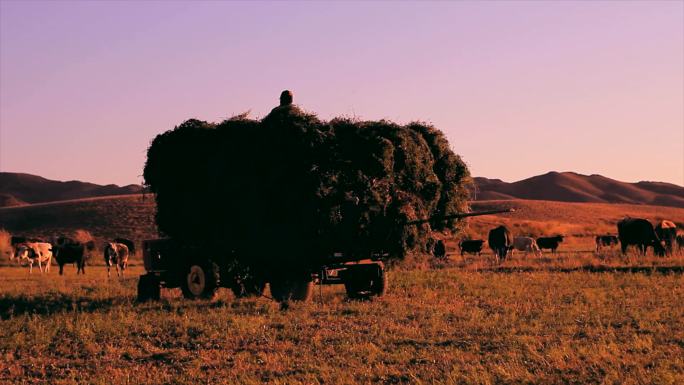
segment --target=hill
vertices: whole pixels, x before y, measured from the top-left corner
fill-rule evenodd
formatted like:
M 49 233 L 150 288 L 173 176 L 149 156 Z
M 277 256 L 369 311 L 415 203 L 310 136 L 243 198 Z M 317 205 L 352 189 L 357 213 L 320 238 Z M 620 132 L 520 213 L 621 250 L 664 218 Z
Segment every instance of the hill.
M 0 207 L 16 206 L 24 204 L 40 203 L 94 197 L 141 193 L 141 186 L 135 185 L 122 186 L 112 185 L 101 185 L 78 181 L 68 181 L 64 182 L 51 180 L 35 175 L 20 173 L 1 172 L 0 177 Z
M 499 180 L 479 177 L 474 178 L 477 189 L 475 196 L 480 200 L 520 199 L 572 202 L 607 203 L 621 203 L 678 207 L 684 208 L 684 187 L 662 182 L 648 182 L 628 183 L 615 180 L 598 175 L 583 175 L 572 172 L 549 172 L 549 173 L 510 183 Z

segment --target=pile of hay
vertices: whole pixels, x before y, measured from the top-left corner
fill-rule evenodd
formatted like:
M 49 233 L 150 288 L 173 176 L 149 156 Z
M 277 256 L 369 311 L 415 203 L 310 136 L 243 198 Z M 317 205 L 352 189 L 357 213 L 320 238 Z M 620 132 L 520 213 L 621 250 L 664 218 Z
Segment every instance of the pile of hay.
M 194 244 L 214 245 L 225 252 L 232 251 L 239 260 L 252 264 L 266 263 L 270 266 L 311 265 L 333 252 L 353 253 L 368 256 L 371 251 L 384 251 L 399 259 L 412 252 L 423 250 L 429 242 L 431 225 L 403 226 L 406 221 L 466 211 L 470 178 L 466 165 L 451 149 L 443 133 L 432 126 L 420 123 L 401 125 L 386 121 L 357 121 L 339 118 L 325 122 L 292 106 L 276 109 L 262 120 L 253 120 L 241 115 L 216 124 L 193 119 L 157 136 L 150 146 L 144 172 L 145 182 L 156 196 L 158 227 L 161 233 Z M 434 221 L 431 229 L 458 228 L 460 223 L 451 221 Z

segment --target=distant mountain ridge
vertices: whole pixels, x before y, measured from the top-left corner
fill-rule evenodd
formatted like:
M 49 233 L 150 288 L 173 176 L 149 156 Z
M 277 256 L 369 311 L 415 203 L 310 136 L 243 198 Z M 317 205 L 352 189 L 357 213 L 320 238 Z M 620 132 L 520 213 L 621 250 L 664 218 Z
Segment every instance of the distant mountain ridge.
M 117 186 L 113 184 L 107 185 L 101 185 L 78 181 L 66 181 L 66 182 L 50 180 L 39 176 L 22 173 L 0 172 L 0 207 L 17 206 L 30 204 L 104 196 L 133 194 L 142 192 L 142 187 L 138 185 Z
M 584 175 L 572 172 L 550 172 L 545 174 L 510 183 L 499 180 L 480 177 L 474 178 L 476 189 L 473 195 L 477 200 L 518 199 L 559 201 L 568 202 L 621 203 L 667 206 L 684 208 L 684 187 L 664 182 L 643 182 L 631 183 L 618 181 L 599 175 Z
M 684 208 L 684 187 L 664 182 L 642 182 L 632 183 L 622 182 L 598 175 L 584 175 L 571 172 L 551 172 L 511 183 L 496 179 L 474 177 L 476 188 L 472 196 L 478 200 L 509 200 L 516 199 L 570 202 L 641 204 Z M 31 204 L 105 196 L 134 194 L 142 192 L 142 187 L 138 185 L 119 186 L 115 185 L 101 185 L 77 181 L 56 181 L 29 174 L 19 173 L 0 172 L 0 207 L 19 206 Z

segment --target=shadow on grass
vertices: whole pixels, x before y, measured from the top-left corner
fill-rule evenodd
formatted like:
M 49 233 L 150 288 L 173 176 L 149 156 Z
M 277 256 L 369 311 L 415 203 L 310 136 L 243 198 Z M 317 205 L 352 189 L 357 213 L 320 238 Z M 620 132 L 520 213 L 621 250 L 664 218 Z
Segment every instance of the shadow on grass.
M 42 295 L 6 294 L 0 295 L 0 319 L 6 320 L 14 316 L 25 314 L 46 315 L 62 312 L 93 312 L 105 310 L 117 305 L 126 304 L 131 304 L 131 299 L 126 297 L 116 298 L 93 298 L 63 294 L 64 293 L 50 293 Z
M 127 296 L 100 298 L 95 298 L 64 293 L 49 293 L 40 295 L 8 294 L 0 294 L 0 319 L 4 320 L 21 315 L 49 315 L 57 313 L 90 313 L 103 312 L 115 307 L 128 307 L 131 312 L 142 313 L 163 311 L 173 313 L 182 314 L 187 311 L 201 309 L 211 310 L 230 307 L 234 311 L 241 313 L 252 313 L 259 314 L 269 310 L 268 304 L 245 301 L 225 301 L 220 299 L 212 301 L 200 300 L 195 301 L 180 299 L 164 299 L 143 303 L 136 302 L 135 297 Z

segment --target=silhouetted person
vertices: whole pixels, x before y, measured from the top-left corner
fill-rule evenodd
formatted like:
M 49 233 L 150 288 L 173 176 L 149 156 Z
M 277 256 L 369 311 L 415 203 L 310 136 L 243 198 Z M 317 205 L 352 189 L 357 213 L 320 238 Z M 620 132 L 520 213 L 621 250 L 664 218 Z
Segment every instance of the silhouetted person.
M 289 90 L 283 90 L 280 95 L 280 102 L 279 106 L 272 109 L 269 115 L 271 114 L 296 111 L 300 112 L 299 108 L 293 104 L 293 93 Z
M 292 104 L 293 102 L 293 96 L 292 92 L 288 90 L 283 90 L 280 96 L 280 106 L 288 106 Z

